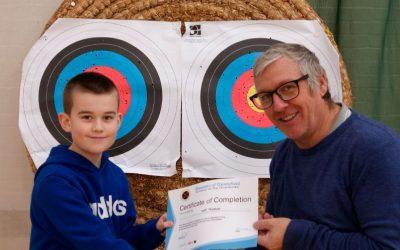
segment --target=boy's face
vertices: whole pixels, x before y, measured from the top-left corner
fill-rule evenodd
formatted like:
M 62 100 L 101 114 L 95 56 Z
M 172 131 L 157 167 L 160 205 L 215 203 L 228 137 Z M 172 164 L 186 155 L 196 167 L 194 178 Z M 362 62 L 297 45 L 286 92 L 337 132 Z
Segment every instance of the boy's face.
M 120 113 L 118 113 L 118 96 L 116 90 L 110 93 L 98 94 L 87 92 L 77 89 L 72 91 L 72 106 L 70 114 L 63 113 L 59 115 L 59 120 L 61 125 L 66 132 L 70 132 L 72 137 L 72 142 L 70 149 L 89 159 L 91 162 L 98 166 L 100 165 L 101 157 L 102 153 L 110 148 L 114 142 L 122 117 Z

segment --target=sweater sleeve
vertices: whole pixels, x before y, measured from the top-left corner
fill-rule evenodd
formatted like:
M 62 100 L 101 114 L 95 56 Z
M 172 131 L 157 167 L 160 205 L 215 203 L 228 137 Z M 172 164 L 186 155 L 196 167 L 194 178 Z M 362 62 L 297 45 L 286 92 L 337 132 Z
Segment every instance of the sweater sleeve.
M 339 231 L 311 221 L 294 219 L 290 222 L 285 235 L 283 245 L 283 249 L 337 249 L 350 250 L 361 249 L 365 250 L 372 249 L 400 249 L 400 155 L 400 144 L 398 139 L 393 142 L 384 144 L 373 152 L 363 152 L 363 159 L 355 159 L 360 163 L 351 170 L 351 188 L 350 193 L 358 223 L 361 226 L 359 232 L 351 232 Z
M 72 245 L 77 249 L 133 249 L 127 242 L 121 239 L 117 239 L 104 222 L 94 215 L 83 194 L 71 183 L 67 180 L 61 177 L 52 175 L 43 179 L 33 199 L 44 215 L 51 223 L 56 232 L 48 232 L 61 242 Z
M 274 178 L 275 170 L 277 166 L 277 159 L 281 157 L 280 153 L 284 143 L 288 143 L 285 141 L 278 144 L 274 152 L 274 154 L 271 160 L 269 168 L 270 179 L 270 188 L 267 198 L 265 210 L 267 212 L 270 214 L 274 214 L 273 207 L 273 201 L 275 198 L 274 196 L 271 188 L 274 186 Z
M 273 192 L 271 192 L 271 188 L 267 196 L 266 206 L 265 211 L 269 213 L 269 214 L 273 214 L 273 200 L 274 200 L 273 196 Z M 275 166 L 275 162 L 276 162 L 273 157 L 269 167 L 270 179 L 270 189 L 272 185 L 273 187 L 272 181 L 273 183 L 273 178 Z

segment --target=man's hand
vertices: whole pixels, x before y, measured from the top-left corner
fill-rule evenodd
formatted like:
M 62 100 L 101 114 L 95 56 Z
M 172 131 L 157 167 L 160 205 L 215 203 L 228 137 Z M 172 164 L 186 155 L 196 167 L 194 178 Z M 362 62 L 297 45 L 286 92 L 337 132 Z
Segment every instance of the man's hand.
M 167 215 L 165 212 L 158 220 L 156 224 L 156 226 L 157 230 L 164 234 L 165 233 L 165 229 L 168 228 L 172 227 L 173 226 L 173 222 L 171 221 L 167 221 Z
M 273 216 L 267 213 L 263 216 L 259 216 L 259 220 L 253 225 L 259 232 L 257 243 L 262 246 L 268 249 L 273 250 L 278 249 L 282 249 L 284 235 L 285 235 L 287 227 L 290 222 L 290 218 L 273 218 Z

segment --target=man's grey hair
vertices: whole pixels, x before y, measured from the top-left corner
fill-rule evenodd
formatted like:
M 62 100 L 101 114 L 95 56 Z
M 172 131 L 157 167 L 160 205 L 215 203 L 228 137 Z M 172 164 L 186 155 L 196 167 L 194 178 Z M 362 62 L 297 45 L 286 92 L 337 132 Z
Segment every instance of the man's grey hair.
M 253 73 L 255 77 L 259 76 L 266 68 L 268 66 L 277 60 L 284 56 L 292 60 L 298 64 L 302 75 L 309 74 L 308 83 L 312 91 L 319 87 L 319 77 L 323 74 L 325 74 L 325 70 L 324 70 L 315 54 L 304 46 L 298 44 L 284 43 L 279 43 L 273 45 L 261 56 L 257 59 L 254 66 Z M 327 93 L 329 96 L 324 97 L 327 99 L 330 99 L 329 89 Z

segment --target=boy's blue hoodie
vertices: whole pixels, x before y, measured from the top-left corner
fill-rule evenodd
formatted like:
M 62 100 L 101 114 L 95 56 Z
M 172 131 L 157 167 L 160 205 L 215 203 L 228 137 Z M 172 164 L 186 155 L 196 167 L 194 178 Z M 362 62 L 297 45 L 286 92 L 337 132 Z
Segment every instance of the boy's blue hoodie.
M 65 146 L 58 146 L 52 149 L 49 157 L 36 173 L 32 195 L 31 206 L 31 215 L 32 227 L 30 245 L 30 249 L 97 249 L 153 249 L 163 242 L 163 238 L 155 226 L 156 220 L 150 221 L 142 225 L 135 225 L 136 214 L 127 179 L 122 170 L 110 161 L 106 153 L 102 154 L 101 166 L 98 168 L 82 156 L 70 150 Z

